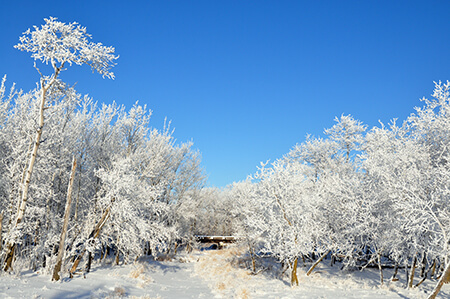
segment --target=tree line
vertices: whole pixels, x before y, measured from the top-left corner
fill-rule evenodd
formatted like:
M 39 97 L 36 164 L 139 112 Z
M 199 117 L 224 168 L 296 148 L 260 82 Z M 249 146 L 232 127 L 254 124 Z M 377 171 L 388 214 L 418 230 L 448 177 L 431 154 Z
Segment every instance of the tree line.
M 115 64 L 114 48 L 91 42 L 85 28 L 75 23 L 66 24 L 49 17 L 43 26 L 25 32 L 16 48 L 32 53 L 34 59 L 42 62 L 50 74 L 46 74 L 35 65 L 40 76 L 38 87 L 30 92 L 18 91 L 14 85 L 7 91 L 5 75 L 0 86 L 0 158 L 1 264 L 4 271 L 27 268 L 40 269 L 52 273 L 55 280 L 60 278 L 61 263 L 67 266 L 71 275 L 78 270 L 81 259 L 87 260 L 86 268 L 88 272 L 93 259 L 100 259 L 112 251 L 118 260 L 132 261 L 140 255 L 173 250 L 177 243 L 187 238 L 184 232 L 189 220 L 180 214 L 184 206 L 184 200 L 194 196 L 204 183 L 205 176 L 200 164 L 200 153 L 192 147 L 192 142 L 182 143 L 176 142 L 168 122 L 161 131 L 150 126 L 151 111 L 137 103 L 129 109 L 115 103 L 100 105 L 87 96 L 82 96 L 60 78 L 60 73 L 72 64 L 87 65 L 106 78 L 115 78 L 110 70 Z
M 310 262 L 309 275 L 317 264 L 326 256 L 342 262 L 343 268 L 351 269 L 375 266 L 379 268 L 381 285 L 384 280 L 382 267 L 389 265 L 395 268 L 393 280 L 397 279 L 398 268 L 404 269 L 408 288 L 412 288 L 416 268 L 420 268 L 420 284 L 428 277 L 438 278 L 438 283 L 430 298 L 435 296 L 443 284 L 450 281 L 449 245 L 450 221 L 450 137 L 450 82 L 444 83 L 438 82 L 431 100 L 423 98 L 424 106 L 419 108 L 400 125 L 395 121 L 368 129 L 366 125 L 349 115 L 342 115 L 331 128 L 324 131 L 326 138 L 307 137 L 306 141 L 297 145 L 283 157 L 271 163 L 262 163 L 257 172 L 244 181 L 235 183 L 226 191 L 233 210 L 238 234 L 245 240 L 253 259 L 267 254 L 276 258 L 290 269 L 292 286 L 298 284 L 296 272 L 298 260 Z
M 76 23 L 65 24 L 49 17 L 43 26 L 25 32 L 16 48 L 29 52 L 50 71 L 47 75 L 34 64 L 40 79 L 37 88 L 26 93 L 13 87 L 7 90 L 5 76 L 0 85 L 0 261 L 3 271 L 28 268 L 44 270 L 57 281 L 65 268 L 71 276 L 79 270 L 83 261 L 88 272 L 92 262 L 114 254 L 116 263 L 132 261 L 141 255 L 176 252 L 181 244 L 188 250 L 196 245 L 195 234 L 233 234 L 248 250 L 252 272 L 257 273 L 259 260 L 267 255 L 277 259 L 290 273 L 292 286 L 298 284 L 297 269 L 299 262 L 310 265 L 307 275 L 326 257 L 339 261 L 347 269 L 375 266 L 380 270 L 380 284 L 384 283 L 383 266 L 395 267 L 394 280 L 400 269 L 404 269 L 407 287 L 413 287 L 416 268 L 420 268 L 420 284 L 427 278 L 437 278 L 437 285 L 430 297 L 435 297 L 443 284 L 450 281 L 449 243 L 450 223 L 449 187 L 450 175 L 450 83 L 436 83 L 432 99 L 423 99 L 424 104 L 399 125 L 396 121 L 370 128 L 350 115 L 342 115 L 331 128 L 325 130 L 323 138 L 309 136 L 280 159 L 262 164 L 247 180 L 235 183 L 222 190 L 205 187 L 205 175 L 200 163 L 200 154 L 191 143 L 177 143 L 168 122 L 161 131 L 150 126 L 151 111 L 137 103 L 129 109 L 117 104 L 98 104 L 60 79 L 60 73 L 73 64 L 88 65 L 102 76 L 114 79 L 111 69 L 115 64 L 114 48 L 91 42 L 85 28 Z

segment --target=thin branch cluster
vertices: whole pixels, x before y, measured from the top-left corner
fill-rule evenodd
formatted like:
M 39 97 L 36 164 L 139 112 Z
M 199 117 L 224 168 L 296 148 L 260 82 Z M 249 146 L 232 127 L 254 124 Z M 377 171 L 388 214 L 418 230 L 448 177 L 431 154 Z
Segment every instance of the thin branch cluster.
M 119 57 L 114 55 L 115 50 L 114 47 L 108 47 L 98 43 L 88 42 L 92 35 L 86 34 L 86 28 L 81 26 L 76 21 L 68 24 L 58 21 L 53 17 L 49 17 L 41 27 L 34 26 L 32 32 L 29 28 L 20 39 L 20 43 L 15 46 L 15 48 L 32 53 L 31 57 L 42 62 L 47 64 L 50 62 L 52 66 L 68 64 L 72 66 L 72 63 L 79 65 L 86 64 L 90 65 L 93 71 L 95 70 L 104 77 L 110 78 L 114 79 L 114 73 L 109 70 L 115 65 L 114 61 Z

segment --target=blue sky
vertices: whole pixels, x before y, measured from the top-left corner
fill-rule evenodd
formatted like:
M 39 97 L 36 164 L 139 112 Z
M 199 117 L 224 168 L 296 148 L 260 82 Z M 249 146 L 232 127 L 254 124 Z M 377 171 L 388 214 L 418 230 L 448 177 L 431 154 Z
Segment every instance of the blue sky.
M 61 77 L 69 83 L 76 83 L 79 93 L 91 95 L 98 102 L 116 102 L 130 107 L 137 101 L 153 110 L 152 127 L 162 128 L 165 116 L 171 120 L 175 138 L 180 142 L 192 140 L 203 156 L 203 165 L 209 177 L 208 185 L 220 187 L 244 179 L 255 171 L 261 161 L 273 160 L 288 152 L 295 144 L 303 142 L 307 133 L 320 137 L 324 128 L 332 127 L 334 117 L 349 113 L 371 127 L 394 118 L 404 120 L 416 106 L 421 106 L 420 98 L 430 96 L 434 86 L 433 81 L 450 80 L 450 1 L 243 1 L 51 1 L 0 1 L 0 75 L 7 74 L 9 83 L 16 82 L 18 87 L 29 91 L 39 78 L 29 54 L 13 48 L 22 32 L 34 25 L 41 25 L 46 17 L 53 16 L 64 22 L 78 21 L 93 37 L 92 41 L 114 46 L 120 57 L 115 68 L 116 80 L 103 79 L 97 74 L 92 74 L 89 67 L 70 67 Z

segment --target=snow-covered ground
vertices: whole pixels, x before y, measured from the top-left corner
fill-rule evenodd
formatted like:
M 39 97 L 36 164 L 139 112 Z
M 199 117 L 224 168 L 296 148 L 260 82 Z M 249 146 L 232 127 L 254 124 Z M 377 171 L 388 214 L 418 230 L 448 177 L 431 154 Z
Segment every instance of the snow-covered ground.
M 172 261 L 141 260 L 132 265 L 110 266 L 96 265 L 86 277 L 78 276 L 73 279 L 66 277 L 61 282 L 50 282 L 50 275 L 42 275 L 38 273 L 26 272 L 18 276 L 2 274 L 0 278 L 0 298 L 166 298 L 425 298 L 436 282 L 428 280 L 417 289 L 409 290 L 404 289 L 404 273 L 399 273 L 399 282 L 390 282 L 389 278 L 392 273 L 385 269 L 386 284 L 380 288 L 378 271 L 374 269 L 366 269 L 362 272 L 358 271 L 349 272 L 339 271 L 338 266 L 330 267 L 329 261 L 322 262 L 312 276 L 305 277 L 306 269 L 300 266 L 298 272 L 300 285 L 291 289 L 286 278 L 280 279 L 268 270 L 256 275 L 252 275 L 244 269 L 239 267 L 239 262 L 234 257 L 240 253 L 240 249 L 232 247 L 224 250 L 213 250 L 197 251 L 190 255 L 181 256 Z M 450 298 L 450 285 L 445 285 L 439 298 Z

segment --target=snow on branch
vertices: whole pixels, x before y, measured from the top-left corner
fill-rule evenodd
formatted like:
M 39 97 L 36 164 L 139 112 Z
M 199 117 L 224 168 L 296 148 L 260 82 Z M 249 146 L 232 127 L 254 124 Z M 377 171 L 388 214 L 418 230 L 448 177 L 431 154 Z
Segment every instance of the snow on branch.
M 33 26 L 34 30 L 28 29 L 20 38 L 20 42 L 14 47 L 22 51 L 32 52 L 31 57 L 42 62 L 47 64 L 50 62 L 54 68 L 61 70 L 65 63 L 81 65 L 84 64 L 90 65 L 93 71 L 95 70 L 104 77 L 114 79 L 114 73 L 109 70 L 115 65 L 114 61 L 120 56 L 114 56 L 115 48 L 105 46 L 100 43 L 88 42 L 91 37 L 86 31 L 86 28 L 81 26 L 76 22 L 66 24 L 57 20 L 57 18 L 49 17 L 41 27 Z

